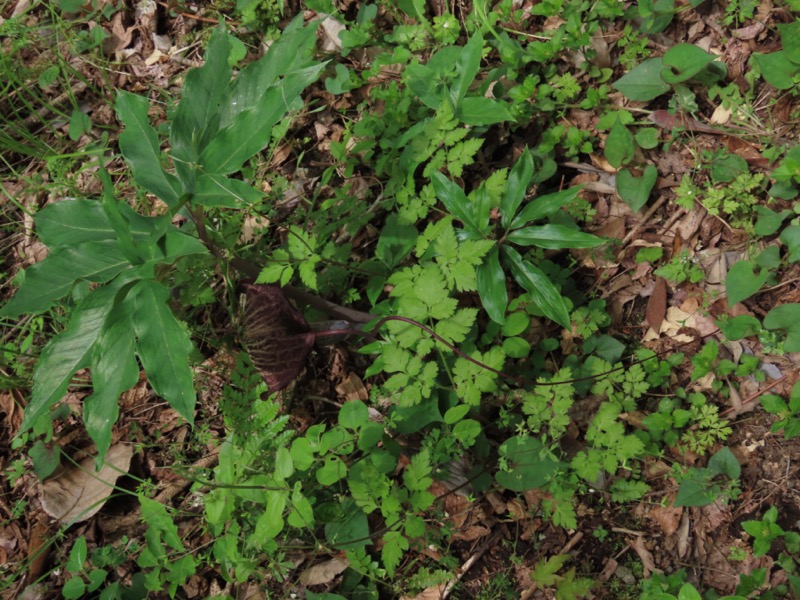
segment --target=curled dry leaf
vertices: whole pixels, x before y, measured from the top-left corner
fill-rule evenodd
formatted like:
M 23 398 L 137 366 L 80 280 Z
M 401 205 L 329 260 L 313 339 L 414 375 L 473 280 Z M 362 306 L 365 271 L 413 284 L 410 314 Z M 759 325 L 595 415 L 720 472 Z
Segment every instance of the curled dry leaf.
M 285 388 L 299 375 L 314 344 L 315 335 L 301 313 L 287 299 L 280 287 L 272 285 L 241 284 L 245 294 L 245 308 L 243 321 L 245 346 L 254 365 L 266 382 L 271 393 Z
M 116 480 L 120 475 L 128 472 L 133 451 L 131 445 L 119 443 L 110 447 L 106 455 L 104 463 L 99 472 L 95 470 L 95 459 L 89 456 L 78 465 L 73 465 L 57 477 L 46 481 L 41 485 L 42 505 L 45 512 L 62 524 L 69 524 L 87 520 L 99 511 L 113 491 Z
M 332 581 L 338 575 L 344 571 L 349 565 L 349 561 L 334 558 L 327 561 L 311 566 L 300 574 L 299 581 L 304 585 L 309 586 L 326 584 Z

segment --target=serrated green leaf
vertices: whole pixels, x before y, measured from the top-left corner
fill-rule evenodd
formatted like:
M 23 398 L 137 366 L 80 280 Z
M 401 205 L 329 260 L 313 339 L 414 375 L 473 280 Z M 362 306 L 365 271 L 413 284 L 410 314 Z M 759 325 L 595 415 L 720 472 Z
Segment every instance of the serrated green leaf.
M 134 305 L 133 328 L 137 338 L 137 351 L 151 385 L 156 393 L 163 398 L 183 417 L 190 423 L 193 422 L 195 399 L 192 371 L 188 362 L 193 347 L 186 330 L 175 317 L 167 305 L 170 293 L 162 284 L 149 280 L 144 280 L 137 283 L 130 293 Z
M 78 279 L 98 283 L 107 282 L 118 274 L 130 264 L 114 240 L 88 242 L 73 247 L 61 248 L 50 253 L 45 260 L 27 269 L 24 283 L 15 295 L 0 311 L 0 317 L 16 317 L 23 313 L 38 314 L 47 310 L 58 300 L 66 296 Z
M 130 165 L 136 182 L 144 188 L 157 196 L 172 208 L 176 205 L 181 194 L 182 186 L 175 176 L 168 173 L 161 167 L 159 144 L 156 132 L 150 124 L 148 118 L 149 103 L 147 99 L 125 91 L 120 90 L 117 94 L 115 109 L 125 128 L 119 137 L 119 145 L 124 158 Z
M 92 291 L 73 311 L 66 330 L 51 339 L 43 349 L 33 373 L 34 382 L 31 400 L 25 410 L 21 431 L 27 430 L 63 396 L 72 377 L 77 370 L 89 366 L 92 347 L 100 334 L 103 323 L 112 307 L 114 298 L 118 290 L 111 285 Z
M 399 532 L 388 532 L 383 537 L 383 546 L 381 550 L 381 556 L 385 567 L 390 577 L 392 577 L 397 566 L 399 565 L 405 550 L 409 550 L 409 541 Z
M 135 342 L 130 318 L 134 309 L 130 300 L 127 296 L 123 301 L 112 308 L 103 324 L 101 331 L 93 347 L 91 369 L 93 394 L 84 400 L 83 409 L 83 418 L 87 431 L 97 447 L 98 462 L 102 462 L 111 442 L 112 427 L 117 420 L 119 412 L 118 403 L 121 394 L 135 385 L 139 378 L 139 368 L 135 355 Z
M 524 246 L 535 246 L 548 249 L 581 248 L 595 247 L 604 244 L 604 240 L 598 237 L 567 226 L 554 224 L 539 226 L 531 226 L 512 231 L 508 234 L 507 239 L 512 242 Z
M 552 320 L 566 328 L 570 327 L 569 314 L 565 303 L 561 295 L 550 280 L 542 271 L 523 259 L 517 251 L 508 246 L 503 246 L 504 255 L 510 264 L 512 273 L 519 284 L 528 292 L 545 315 Z
M 533 158 L 527 147 L 520 156 L 510 171 L 506 183 L 506 188 L 500 200 L 501 221 L 502 227 L 508 227 L 513 221 L 530 185 L 533 175 L 534 165 Z

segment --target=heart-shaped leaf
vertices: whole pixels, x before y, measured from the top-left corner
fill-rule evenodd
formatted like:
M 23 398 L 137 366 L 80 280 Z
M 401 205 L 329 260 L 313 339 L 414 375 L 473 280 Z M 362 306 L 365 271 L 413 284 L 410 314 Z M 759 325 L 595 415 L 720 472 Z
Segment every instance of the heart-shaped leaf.
M 245 308 L 243 321 L 245 346 L 254 365 L 266 382 L 270 392 L 281 390 L 290 384 L 301 372 L 314 343 L 315 335 L 303 316 L 287 299 L 280 287 L 273 285 L 242 284 L 242 288 L 245 294 Z

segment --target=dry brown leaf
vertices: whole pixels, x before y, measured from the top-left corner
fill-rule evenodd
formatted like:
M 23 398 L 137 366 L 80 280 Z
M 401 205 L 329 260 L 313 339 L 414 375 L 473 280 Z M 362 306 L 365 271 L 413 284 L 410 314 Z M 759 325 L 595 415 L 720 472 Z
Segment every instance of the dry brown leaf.
M 401 600 L 441 600 L 444 596 L 444 594 L 449 584 L 441 584 L 427 588 L 418 594 L 412 597 L 406 596 L 401 597 Z
M 336 558 L 331 559 L 314 565 L 303 571 L 299 576 L 299 580 L 303 585 L 308 586 L 326 584 L 332 581 L 338 575 L 344 571 L 349 565 L 349 561 Z
M 656 506 L 648 512 L 647 517 L 649 518 L 660 526 L 665 535 L 670 536 L 678 530 L 683 512 L 682 508 L 671 506 Z
M 648 323 L 653 330 L 659 330 L 666 314 L 667 302 L 667 288 L 666 281 L 661 277 L 656 277 L 653 291 L 648 301 L 646 309 L 646 318 Z
M 120 475 L 128 472 L 133 451 L 131 445 L 119 443 L 110 447 L 99 473 L 95 471 L 95 460 L 92 456 L 85 459 L 78 465 L 70 467 L 57 477 L 44 482 L 41 486 L 42 506 L 45 512 L 63 525 L 87 520 L 99 511 L 113 491 L 115 482 Z
M 53 540 L 50 531 L 50 527 L 47 518 L 40 514 L 38 519 L 34 523 L 30 531 L 30 536 L 28 542 L 28 577 L 29 581 L 33 581 L 37 579 L 44 573 L 48 560 L 51 544 Z
M 649 549 L 647 549 L 644 537 L 638 536 L 632 540 L 628 540 L 629 545 L 637 554 L 642 562 L 644 570 L 644 577 L 647 578 L 654 572 L 662 573 L 663 571 L 656 568 L 652 554 Z
M 346 30 L 346 26 L 332 17 L 328 16 L 321 22 L 322 33 L 321 48 L 323 52 L 340 52 L 342 49 L 342 43 L 340 37 L 341 32 Z
M 461 532 L 454 533 L 451 537 L 455 540 L 468 541 L 472 541 L 489 535 L 492 531 L 488 528 L 480 525 L 471 525 Z

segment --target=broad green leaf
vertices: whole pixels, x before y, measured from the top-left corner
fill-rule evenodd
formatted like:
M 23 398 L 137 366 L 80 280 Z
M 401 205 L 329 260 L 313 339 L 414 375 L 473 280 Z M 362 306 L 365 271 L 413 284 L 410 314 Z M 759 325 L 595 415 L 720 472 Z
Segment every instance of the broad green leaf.
M 662 58 L 664 67 L 661 73 L 662 80 L 670 84 L 675 84 L 687 81 L 699 73 L 710 63 L 714 61 L 716 57 L 693 44 L 685 43 L 678 43 L 667 51 Z
M 325 524 L 325 535 L 328 542 L 338 549 L 350 549 L 364 547 L 373 543 L 369 535 L 369 526 L 367 517 L 351 498 L 345 498 L 341 504 L 341 514 L 336 519 L 329 521 Z
M 757 334 L 761 328 L 761 324 L 757 318 L 750 315 L 742 315 L 723 321 L 716 322 L 727 339 L 734 341 Z
M 131 167 L 136 182 L 144 188 L 157 196 L 172 208 L 176 205 L 181 193 L 181 186 L 176 177 L 166 172 L 161 166 L 159 144 L 156 132 L 150 124 L 148 118 L 149 101 L 145 98 L 125 91 L 118 91 L 115 109 L 125 128 L 119 137 L 119 146 L 124 157 Z
M 268 89 L 279 83 L 279 77 L 286 74 L 291 74 L 313 65 L 312 54 L 316 38 L 316 23 L 304 27 L 302 14 L 282 31 L 279 39 L 273 43 L 263 57 L 243 68 L 230 85 L 227 94 L 222 103 L 220 123 L 220 129 L 228 128 L 241 113 L 256 109 L 262 104 Z
M 763 321 L 763 326 L 768 329 L 772 330 L 781 329 L 786 330 L 787 334 L 784 343 L 784 350 L 788 352 L 800 352 L 800 304 L 796 303 L 787 303 L 772 309 L 766 316 Z
M 507 239 L 511 242 L 524 246 L 535 246 L 548 249 L 581 248 L 595 247 L 603 244 L 604 240 L 598 237 L 567 226 L 555 224 L 549 224 L 540 226 L 531 226 L 509 232 Z
M 499 261 L 499 250 L 496 245 L 489 252 L 484 259 L 483 263 L 477 267 L 476 273 L 477 277 L 477 288 L 483 306 L 490 318 L 497 323 L 502 324 L 505 319 L 505 313 L 508 302 L 505 273 Z
M 551 215 L 555 213 L 565 205 L 573 202 L 581 190 L 581 186 L 575 186 L 561 191 L 537 197 L 526 204 L 518 214 L 513 219 L 510 225 L 509 229 L 517 229 L 532 221 L 538 220 Z
M 96 283 L 102 283 L 110 280 L 130 264 L 117 245 L 115 241 L 86 242 L 74 247 L 56 249 L 43 261 L 27 269 L 24 283 L 13 298 L 0 310 L 0 317 L 15 317 L 25 313 L 37 314 L 48 310 L 55 302 L 68 294 L 76 281 L 84 279 Z
M 724 447 L 713 455 L 708 462 L 708 470 L 713 474 L 725 474 L 730 480 L 735 480 L 739 478 L 741 474 L 741 466 L 735 456 L 729 448 Z
M 519 284 L 528 292 L 545 315 L 552 320 L 566 328 L 570 328 L 570 322 L 568 310 L 563 298 L 545 273 L 522 258 L 518 252 L 509 246 L 503 246 L 504 255 L 510 263 L 512 273 Z
M 194 203 L 207 207 L 218 207 L 239 208 L 256 203 L 263 198 L 263 194 L 253 187 L 243 181 L 216 174 L 202 174 L 196 181 L 192 199 Z
M 623 125 L 618 118 L 611 129 L 606 139 L 604 150 L 604 154 L 609 163 L 614 167 L 617 168 L 629 162 L 633 159 L 635 147 L 634 137 L 625 125 Z
M 753 262 L 746 260 L 740 260 L 732 265 L 728 271 L 725 282 L 729 307 L 748 298 L 760 290 L 769 277 L 769 271 L 762 268 L 758 274 L 755 273 Z
M 46 205 L 35 217 L 36 230 L 40 239 L 51 251 L 66 246 L 73 246 L 90 241 L 116 240 L 119 234 L 111 223 L 103 202 L 81 199 L 66 199 Z M 125 202 L 115 201 L 120 215 L 125 221 L 132 237 L 138 239 L 149 237 L 160 231 L 164 231 L 171 219 L 168 215 L 157 217 L 146 217 L 137 213 Z
M 463 222 L 466 226 L 474 232 L 479 234 L 479 229 L 472 213 L 472 207 L 467 197 L 462 189 L 455 183 L 437 171 L 431 178 L 432 184 L 437 197 L 445 206 L 452 215 Z
M 102 326 L 110 310 L 118 290 L 113 285 L 95 289 L 73 311 L 66 330 L 51 339 L 42 351 L 33 374 L 33 387 L 31 401 L 25 409 L 21 432 L 30 428 L 36 420 L 62 398 L 72 377 L 77 370 L 89 366 L 92 347 L 100 334 Z
M 508 490 L 520 492 L 543 487 L 559 466 L 558 462 L 553 460 L 540 441 L 532 437 L 514 436 L 503 443 L 499 450 L 500 454 L 507 462 L 508 470 L 498 471 L 495 476 L 499 484 Z
M 157 263 L 172 263 L 181 257 L 196 254 L 206 254 L 209 252 L 205 245 L 195 237 L 181 231 L 174 227 L 170 227 L 162 238 L 158 240 L 157 246 L 153 247 L 152 260 Z
M 490 98 L 479 96 L 464 98 L 461 102 L 456 112 L 461 122 L 467 125 L 480 127 L 515 120 L 506 103 Z
M 170 547 L 180 552 L 185 550 L 177 527 L 167 510 L 164 504 L 141 495 L 138 498 L 141 508 L 141 518 L 143 522 L 147 524 L 150 529 L 158 533 L 160 538 Z
M 75 541 L 70 552 L 68 560 L 65 566 L 66 570 L 71 573 L 77 573 L 81 572 L 88 557 L 88 550 L 86 540 L 86 538 L 82 535 L 75 540 Z
M 377 243 L 375 251 L 375 256 L 387 267 L 391 269 L 397 266 L 406 258 L 413 248 L 419 236 L 417 229 L 413 225 L 403 223 L 396 213 L 392 213 L 387 218 Z
M 361 401 L 355 400 L 353 401 L 345 402 L 339 412 L 338 419 L 341 426 L 352 430 L 356 430 L 369 421 L 369 414 L 367 406 Z
M 143 253 L 139 252 L 135 246 L 130 222 L 124 217 L 121 208 L 122 203 L 115 198 L 115 187 L 107 170 L 101 164 L 98 175 L 102 183 L 103 189 L 102 205 L 105 216 L 114 231 L 117 243 L 122 253 L 132 265 L 143 263 L 142 257 Z
M 183 417 L 192 424 L 195 402 L 192 371 L 188 363 L 193 347 L 187 331 L 175 317 L 167 304 L 170 295 L 168 289 L 156 281 L 144 280 L 137 283 L 130 293 L 134 305 L 133 328 L 137 338 L 137 352 L 154 391 L 163 398 Z
M 98 241 L 114 239 L 116 234 L 104 211 L 102 203 L 93 200 L 77 199 L 66 199 L 46 205 L 35 217 L 36 231 L 41 242 L 52 250 L 62 246 L 73 245 L 89 241 Z
M 133 307 L 128 296 L 110 311 L 93 348 L 91 367 L 93 394 L 84 400 L 83 411 L 83 418 L 87 431 L 97 447 L 98 461 L 102 461 L 111 443 L 112 427 L 119 416 L 118 406 L 120 395 L 135 385 L 139 378 L 139 368 L 135 355 L 135 343 L 132 325 L 130 319 Z
M 757 65 L 763 77 L 769 84 L 778 89 L 783 90 L 788 90 L 795 86 L 793 77 L 798 73 L 798 66 L 791 62 L 784 51 L 766 54 L 758 53 L 753 53 L 751 58 Z
M 227 91 L 232 71 L 228 61 L 231 45 L 227 35 L 222 27 L 216 27 L 213 32 L 206 51 L 205 64 L 201 67 L 190 70 L 187 74 L 181 96 L 171 127 L 171 137 L 172 152 L 176 168 L 186 187 L 190 188 L 194 182 L 194 170 L 192 166 L 197 163 L 201 151 L 218 130 L 222 101 Z
M 460 50 L 456 61 L 457 75 L 451 86 L 450 95 L 452 105 L 458 109 L 465 97 L 468 90 L 479 70 L 483 45 L 483 39 L 481 33 L 476 33 L 469 40 Z
M 651 192 L 657 180 L 658 172 L 655 166 L 651 165 L 647 165 L 640 177 L 635 177 L 629 169 L 623 169 L 617 174 L 616 181 L 617 191 L 622 199 L 629 205 L 632 210 L 639 211 L 647 202 Z
M 508 227 L 513 220 L 524 198 L 533 176 L 534 163 L 533 158 L 527 147 L 520 156 L 509 173 L 506 184 L 506 188 L 500 200 L 501 221 L 502 227 Z
M 796 20 L 783 24 L 778 24 L 777 27 L 780 33 L 783 50 L 789 60 L 796 64 L 800 65 L 800 22 Z
M 613 86 L 627 98 L 634 101 L 649 101 L 669 91 L 670 87 L 661 77 L 661 73 L 663 66 L 662 57 L 645 60 L 614 83 Z
M 300 93 L 319 76 L 324 64 L 319 64 L 302 70 L 285 77 L 281 83 L 269 89 L 252 109 L 238 113 L 230 124 L 219 132 L 200 153 L 200 163 L 207 172 L 225 175 L 239 171 L 246 160 L 267 146 L 271 140 L 271 129 L 292 107 L 300 97 Z

